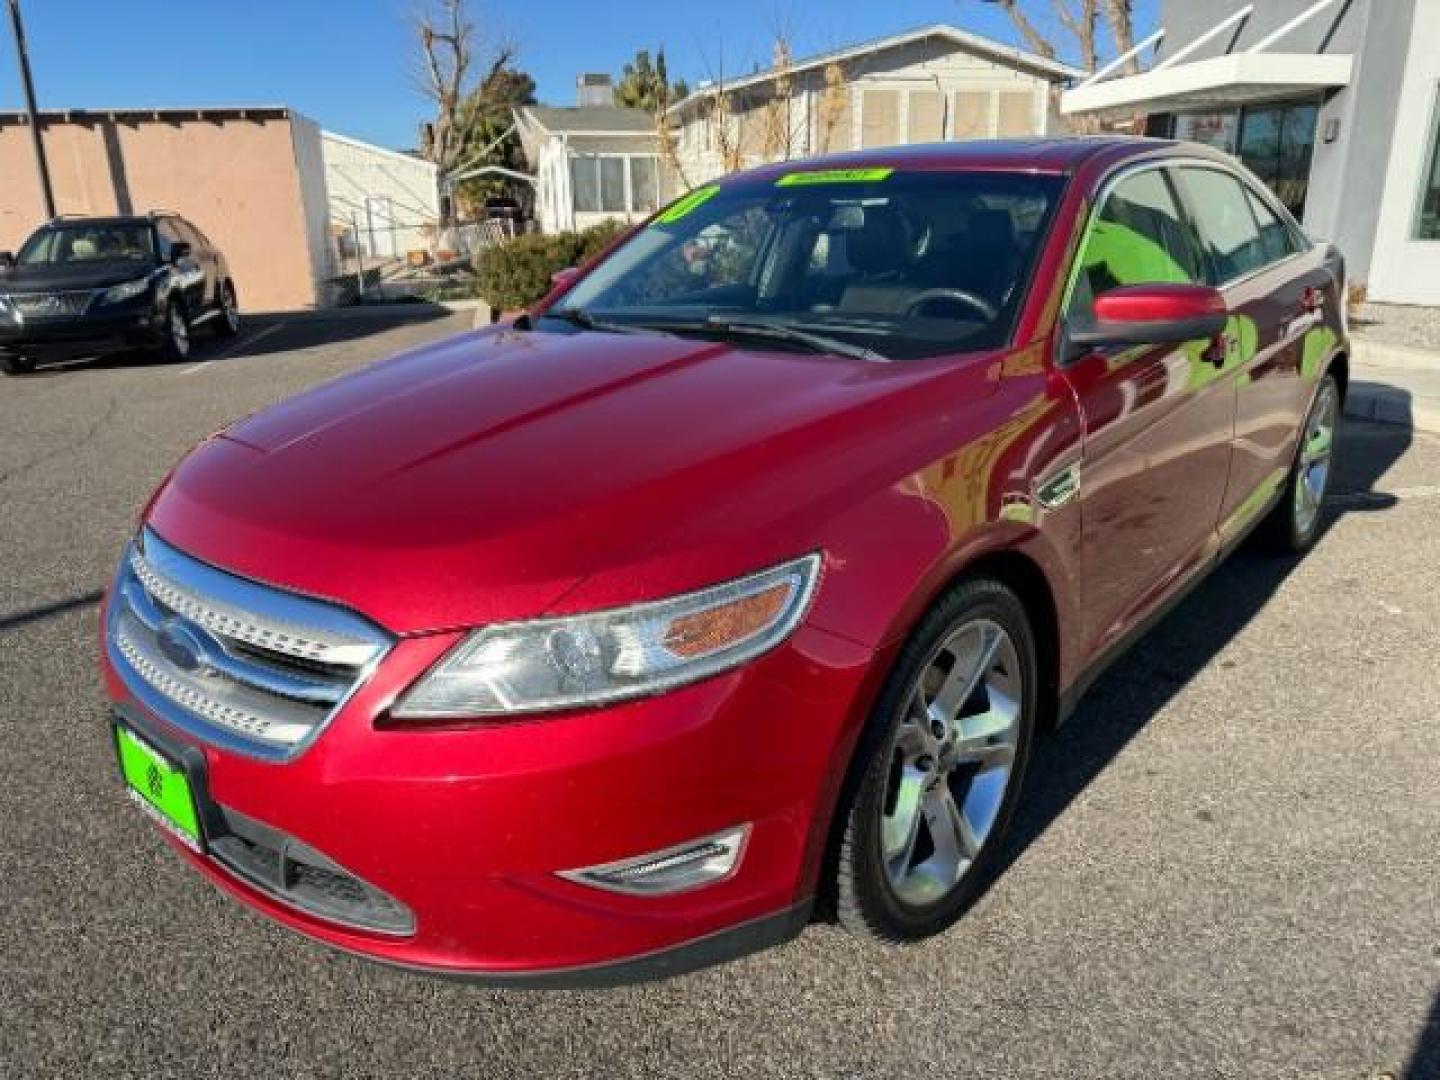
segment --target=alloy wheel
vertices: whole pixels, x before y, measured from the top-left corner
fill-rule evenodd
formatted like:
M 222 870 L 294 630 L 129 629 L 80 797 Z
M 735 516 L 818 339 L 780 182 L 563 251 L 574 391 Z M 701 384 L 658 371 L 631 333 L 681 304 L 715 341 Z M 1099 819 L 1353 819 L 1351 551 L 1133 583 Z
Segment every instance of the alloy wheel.
M 881 820 L 881 854 L 887 879 L 898 900 L 917 908 L 933 904 L 951 893 L 971 868 L 996 823 L 1009 788 L 1018 745 L 1024 696 L 1023 676 L 1014 642 L 1002 627 L 986 618 L 963 622 L 939 644 L 911 689 L 894 743 Z
M 1338 394 L 1334 385 L 1327 382 L 1322 388 L 1309 417 L 1304 433 L 1293 493 L 1295 525 L 1300 534 L 1308 534 L 1317 521 L 1329 483 L 1334 440 L 1338 416 Z
M 222 287 L 221 294 L 221 316 L 228 331 L 233 334 L 239 329 L 239 312 L 233 287 L 227 284 Z
M 182 310 L 178 304 L 171 304 L 169 320 L 169 330 L 176 355 L 182 357 L 188 356 L 190 348 L 190 334 L 189 327 Z

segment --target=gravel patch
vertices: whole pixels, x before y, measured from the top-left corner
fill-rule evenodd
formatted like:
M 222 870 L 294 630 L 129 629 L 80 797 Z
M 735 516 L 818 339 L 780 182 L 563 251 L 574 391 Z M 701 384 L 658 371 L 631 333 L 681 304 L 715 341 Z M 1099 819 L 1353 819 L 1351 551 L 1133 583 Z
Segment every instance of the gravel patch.
M 1382 343 L 1440 352 L 1440 307 L 1426 307 L 1371 303 L 1364 303 L 1350 321 L 1351 331 L 1355 336 Z

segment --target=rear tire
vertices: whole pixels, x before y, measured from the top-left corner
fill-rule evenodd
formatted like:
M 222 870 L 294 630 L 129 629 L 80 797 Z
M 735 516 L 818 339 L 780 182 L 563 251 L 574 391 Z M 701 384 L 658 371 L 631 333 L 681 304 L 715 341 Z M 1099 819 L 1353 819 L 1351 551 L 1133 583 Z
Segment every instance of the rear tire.
M 10 353 L 0 354 L 0 369 L 8 376 L 27 374 L 34 371 L 35 361 L 29 357 L 20 354 Z
M 1264 546 L 1281 553 L 1298 554 L 1310 549 L 1319 535 L 1324 501 L 1333 475 L 1335 441 L 1341 417 L 1341 398 L 1338 383 L 1333 375 L 1327 374 L 1321 379 L 1299 437 L 1295 457 L 1280 498 L 1258 530 Z
M 227 279 L 221 284 L 217 313 L 214 320 L 214 331 L 217 338 L 230 338 L 236 336 L 240 329 L 240 316 L 237 299 L 233 283 Z
M 980 894 L 1019 797 L 1034 732 L 1039 676 L 1035 640 L 1023 605 L 1009 588 L 992 578 L 976 578 L 959 584 L 930 611 L 904 647 L 882 691 L 860 750 L 863 774 L 837 820 L 842 830 L 836 868 L 836 911 L 840 924 L 855 934 L 894 943 L 912 942 L 938 933 L 953 924 Z

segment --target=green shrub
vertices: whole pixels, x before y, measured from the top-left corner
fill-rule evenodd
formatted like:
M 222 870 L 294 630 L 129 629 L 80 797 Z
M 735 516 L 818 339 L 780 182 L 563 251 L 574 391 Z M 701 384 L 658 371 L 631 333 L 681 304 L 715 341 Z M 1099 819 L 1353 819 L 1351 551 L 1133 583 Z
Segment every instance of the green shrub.
M 484 250 L 475 257 L 479 293 L 492 307 L 502 310 L 513 310 L 527 307 L 540 299 L 550 290 L 552 274 L 569 267 L 578 266 L 589 260 L 613 240 L 625 226 L 618 222 L 607 222 L 583 231 L 552 234 L 528 234 Z

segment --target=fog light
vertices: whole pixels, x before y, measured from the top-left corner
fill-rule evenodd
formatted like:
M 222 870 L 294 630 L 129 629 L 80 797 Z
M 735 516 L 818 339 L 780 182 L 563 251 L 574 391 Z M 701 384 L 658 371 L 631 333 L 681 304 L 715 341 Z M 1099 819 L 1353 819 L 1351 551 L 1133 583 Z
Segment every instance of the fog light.
M 637 895 L 667 895 L 690 890 L 725 879 L 738 867 L 750 830 L 749 824 L 717 834 L 633 858 L 578 870 L 561 872 L 559 876 L 578 883 L 612 891 Z

